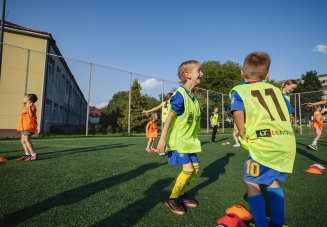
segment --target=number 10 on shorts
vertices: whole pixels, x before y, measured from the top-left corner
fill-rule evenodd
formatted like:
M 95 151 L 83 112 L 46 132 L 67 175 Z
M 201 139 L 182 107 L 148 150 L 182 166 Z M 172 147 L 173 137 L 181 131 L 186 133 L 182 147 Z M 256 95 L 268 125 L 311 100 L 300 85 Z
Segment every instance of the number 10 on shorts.
M 255 162 L 251 162 L 251 160 L 247 160 L 247 164 L 246 173 L 247 175 L 251 175 L 253 177 L 258 177 L 260 173 L 260 166 L 259 164 Z

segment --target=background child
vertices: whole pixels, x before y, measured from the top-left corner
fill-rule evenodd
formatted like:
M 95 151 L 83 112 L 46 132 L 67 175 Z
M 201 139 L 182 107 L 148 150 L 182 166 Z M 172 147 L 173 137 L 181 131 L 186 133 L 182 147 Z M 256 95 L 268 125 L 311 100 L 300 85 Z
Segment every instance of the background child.
M 321 112 L 321 106 L 315 106 L 313 107 L 314 111 L 313 116 L 312 127 L 315 131 L 316 132 L 316 136 L 313 141 L 311 145 L 308 145 L 308 147 L 314 150 L 318 150 L 317 143 L 319 140 L 322 133 L 323 123 L 323 118 Z
M 153 112 L 155 113 L 151 113 L 150 120 L 147 124 L 146 127 L 146 137 L 149 139 L 147 145 L 146 151 L 150 152 L 148 153 L 154 152 L 155 149 L 152 147 L 155 140 L 158 136 L 158 130 L 157 125 L 158 117 L 157 113 Z
M 23 148 L 25 152 L 25 155 L 17 159 L 19 161 L 23 160 L 26 161 L 33 161 L 37 159 L 37 156 L 34 150 L 34 148 L 31 141 L 31 137 L 37 130 L 38 125 L 37 122 L 37 109 L 34 103 L 38 100 L 38 97 L 34 94 L 27 94 L 24 98 L 24 107 L 22 112 L 20 118 L 18 126 L 17 131 L 21 131 L 21 141 Z
M 216 106 L 214 106 L 214 110 L 211 114 L 210 119 L 210 123 L 213 129 L 211 138 L 211 142 L 214 143 L 215 141 L 217 131 L 219 126 L 218 117 L 218 107 Z
M 193 90 L 200 82 L 203 75 L 201 71 L 201 65 L 198 61 L 191 60 L 181 64 L 178 69 L 178 75 L 183 85 L 183 86 L 178 87 L 171 99 L 171 110 L 168 115 L 166 122 L 162 131 L 162 134 L 158 144 L 157 151 L 162 153 L 167 143 L 168 157 L 168 165 L 182 165 L 183 169 L 177 178 L 175 184 L 169 197 L 165 202 L 165 204 L 175 215 L 185 215 L 185 209 L 183 205 L 190 208 L 194 208 L 198 206 L 198 202 L 185 194 L 187 188 L 191 181 L 196 175 L 199 169 L 198 158 L 196 153 L 201 151 L 201 144 L 198 138 L 198 132 L 200 124 L 200 106 L 197 99 L 195 98 Z
M 144 111 L 142 112 L 147 114 L 161 109 L 161 120 L 163 123 L 163 125 L 166 121 L 168 115 L 170 111 L 171 106 L 170 103 L 170 99 L 173 93 L 169 92 L 166 96 L 166 101 L 165 101 L 161 103 L 157 106 L 149 110 L 142 110 Z
M 294 80 L 287 80 L 283 83 L 282 88 L 282 93 L 284 97 L 285 97 L 288 102 L 290 102 L 290 96 L 291 92 L 293 92 L 297 87 L 297 82 Z
M 268 74 L 270 63 L 270 58 L 268 54 L 261 52 L 255 52 L 250 54 L 245 58 L 241 75 L 245 81 L 231 90 L 231 98 L 232 102 L 231 111 L 240 134 L 239 139 L 243 147 L 249 151 L 249 155 L 244 164 L 244 179 L 246 184 L 248 196 L 248 200 L 256 226 L 264 227 L 268 226 L 266 218 L 266 204 L 259 185 L 266 185 L 270 204 L 270 226 L 283 226 L 284 222 L 284 197 L 283 190 L 277 181 L 285 181 L 287 173 L 291 173 L 293 168 L 296 150 L 296 145 L 294 133 L 288 115 L 294 111 L 288 101 L 285 101 L 281 92 L 278 88 L 263 81 L 268 78 Z

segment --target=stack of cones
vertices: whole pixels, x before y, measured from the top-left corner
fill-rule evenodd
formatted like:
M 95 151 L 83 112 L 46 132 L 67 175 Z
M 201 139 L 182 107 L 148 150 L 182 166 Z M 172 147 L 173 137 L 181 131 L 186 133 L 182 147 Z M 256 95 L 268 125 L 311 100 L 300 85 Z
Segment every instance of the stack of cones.
M 227 145 L 231 144 L 227 141 L 225 141 L 220 144 L 222 145 Z
M 305 171 L 312 174 L 323 174 L 323 172 L 325 168 L 326 167 L 321 166 L 323 165 L 318 164 L 314 164 L 312 165 Z
M 226 209 L 226 215 L 216 220 L 219 227 L 223 227 L 221 226 L 228 227 L 246 227 L 246 225 L 244 222 L 244 221 L 248 221 L 252 219 L 252 215 L 243 205 L 237 204 L 235 205 L 230 207 Z

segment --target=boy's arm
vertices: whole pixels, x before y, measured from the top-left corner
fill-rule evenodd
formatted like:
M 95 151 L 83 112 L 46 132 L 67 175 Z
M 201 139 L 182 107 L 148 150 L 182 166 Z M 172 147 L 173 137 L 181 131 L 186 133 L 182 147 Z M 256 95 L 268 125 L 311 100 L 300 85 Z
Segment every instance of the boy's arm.
M 242 111 L 234 111 L 233 114 L 234 121 L 241 137 L 242 139 L 247 140 L 245 132 L 244 123 L 244 112 Z
M 28 103 L 29 107 L 29 113 L 30 117 L 34 117 L 35 113 L 33 107 L 33 103 L 31 102 Z
M 149 110 L 143 110 L 143 113 L 148 113 L 159 110 L 160 109 L 164 106 L 163 105 L 162 103 L 157 106 Z
M 175 117 L 176 115 L 176 113 L 172 111 L 170 111 L 168 115 L 167 119 L 164 125 L 164 127 L 162 131 L 160 139 L 158 143 L 156 151 L 160 153 L 164 152 L 166 144 L 166 138 L 168 131 L 169 128 L 171 123 Z
M 326 100 L 318 101 L 320 102 L 310 103 L 304 103 L 301 105 L 304 105 L 310 107 L 318 105 L 323 105 L 327 104 L 327 98 Z

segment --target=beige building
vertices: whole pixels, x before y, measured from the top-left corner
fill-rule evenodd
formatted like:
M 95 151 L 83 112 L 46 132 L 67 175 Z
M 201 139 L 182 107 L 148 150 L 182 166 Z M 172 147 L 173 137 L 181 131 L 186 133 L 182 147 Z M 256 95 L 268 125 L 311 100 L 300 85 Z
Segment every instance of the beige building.
M 0 137 L 10 137 L 19 135 L 16 130 L 18 122 L 23 106 L 22 102 L 25 94 L 31 93 L 35 93 L 39 98 L 36 104 L 38 111 L 38 133 L 74 133 L 85 130 L 87 110 L 87 102 L 64 58 L 54 56 L 56 55 L 61 56 L 60 50 L 57 46 L 55 41 L 50 33 L 34 30 L 11 23 L 7 22 L 5 24 L 2 64 L 0 82 Z

